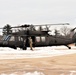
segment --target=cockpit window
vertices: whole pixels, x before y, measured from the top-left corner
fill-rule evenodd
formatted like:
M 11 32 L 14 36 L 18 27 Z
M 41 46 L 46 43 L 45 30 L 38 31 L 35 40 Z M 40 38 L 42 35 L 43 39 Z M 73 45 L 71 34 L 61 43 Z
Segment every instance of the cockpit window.
M 5 41 L 10 39 L 10 35 L 6 35 L 8 36 L 4 35 L 3 40 Z
M 11 36 L 10 40 L 8 41 L 14 41 L 15 40 L 14 36 Z

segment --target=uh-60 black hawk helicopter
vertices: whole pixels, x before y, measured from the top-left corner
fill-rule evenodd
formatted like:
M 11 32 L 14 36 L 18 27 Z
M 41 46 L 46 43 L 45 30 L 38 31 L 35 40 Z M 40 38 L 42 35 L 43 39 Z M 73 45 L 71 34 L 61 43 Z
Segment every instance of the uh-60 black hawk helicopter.
M 71 28 L 71 32 L 70 37 L 68 37 L 60 35 L 51 35 L 47 32 L 50 32 L 49 27 L 51 25 L 67 25 L 65 24 L 70 25 L 67 23 L 64 24 L 62 23 L 58 24 L 52 24 L 38 25 L 29 25 L 27 24 L 19 26 L 11 27 L 9 28 L 8 24 L 6 28 L 3 29 L 5 30 L 6 29 L 8 34 L 3 35 L 3 39 L 0 41 L 0 47 L 8 47 L 12 48 L 17 49 L 17 47 L 22 48 L 20 49 L 26 50 L 28 46 L 29 47 L 30 47 L 31 50 L 33 50 L 33 47 L 37 47 L 50 46 L 57 46 L 64 45 L 68 47 L 70 49 L 72 48 L 68 46 L 69 44 L 76 43 L 76 33 L 73 34 L 73 33 L 76 28 L 72 29 Z M 9 29 L 14 29 L 15 28 L 20 28 L 20 30 L 13 32 L 11 30 L 11 33 Z M 41 28 L 44 27 L 46 28 Z

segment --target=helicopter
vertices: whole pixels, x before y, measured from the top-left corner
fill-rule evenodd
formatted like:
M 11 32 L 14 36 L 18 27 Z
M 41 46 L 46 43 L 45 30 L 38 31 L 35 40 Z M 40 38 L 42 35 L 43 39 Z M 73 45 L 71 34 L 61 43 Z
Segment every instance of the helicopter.
M 58 46 L 63 45 L 69 48 L 70 49 L 72 48 L 68 46 L 69 44 L 76 43 L 76 33 L 74 33 L 74 31 L 76 28 L 76 27 L 72 29 L 71 28 L 71 32 L 70 37 L 68 37 L 60 35 L 58 36 L 59 35 L 51 35 L 48 33 L 52 31 L 49 29 L 51 25 L 69 25 L 69 23 L 61 23 L 57 24 L 48 24 L 38 25 L 34 25 L 30 24 L 32 25 L 26 24 L 20 26 L 10 27 L 10 29 L 12 29 L 21 28 L 17 30 L 19 31 L 12 32 L 11 30 L 11 33 L 10 33 L 3 35 L 3 37 L 1 41 L 0 42 L 0 47 L 9 47 L 15 49 L 19 48 L 18 47 L 24 50 L 27 50 L 27 47 L 30 47 L 31 50 L 33 50 L 33 47 L 41 47 L 54 46 Z M 8 30 L 7 28 L 7 32 L 10 32 Z M 4 29 L 2 28 L 0 28 L 0 29 Z M 56 32 L 54 33 L 56 34 Z M 42 28 L 43 27 L 45 28 Z

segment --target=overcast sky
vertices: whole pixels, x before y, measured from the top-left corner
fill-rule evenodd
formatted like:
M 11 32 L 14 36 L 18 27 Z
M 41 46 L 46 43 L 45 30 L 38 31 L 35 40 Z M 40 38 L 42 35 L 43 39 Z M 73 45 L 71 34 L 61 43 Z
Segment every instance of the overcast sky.
M 13 26 L 23 24 L 43 24 L 58 23 L 63 23 L 67 22 L 71 24 L 71 25 L 75 25 L 76 23 L 76 0 L 0 0 L 0 27 L 2 27 L 6 25 L 7 24 L 9 24 Z

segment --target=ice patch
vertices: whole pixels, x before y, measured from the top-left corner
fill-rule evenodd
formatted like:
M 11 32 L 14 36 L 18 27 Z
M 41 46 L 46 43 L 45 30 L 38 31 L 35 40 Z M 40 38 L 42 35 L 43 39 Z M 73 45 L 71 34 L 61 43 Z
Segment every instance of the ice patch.
M 74 75 L 75 74 L 76 75 L 76 71 L 70 71 L 70 75 Z
M 45 75 L 41 72 L 38 72 L 36 71 L 32 73 L 30 72 L 23 74 L 24 75 Z

